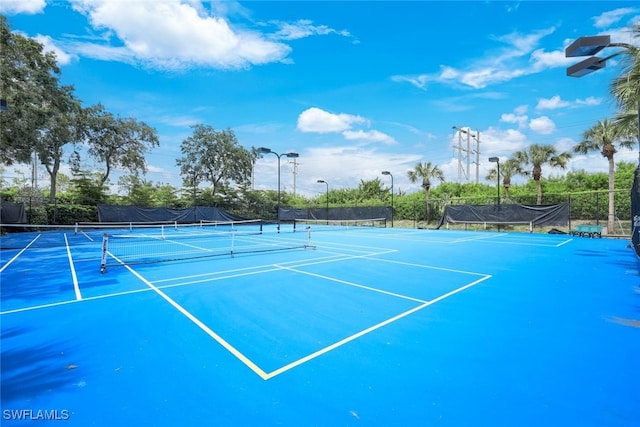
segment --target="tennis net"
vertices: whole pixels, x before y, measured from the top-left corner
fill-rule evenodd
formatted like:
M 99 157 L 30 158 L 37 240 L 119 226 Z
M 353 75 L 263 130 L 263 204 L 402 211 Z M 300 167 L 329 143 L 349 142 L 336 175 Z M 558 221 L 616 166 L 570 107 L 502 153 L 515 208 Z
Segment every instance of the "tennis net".
M 106 229 L 102 239 L 101 272 L 105 272 L 108 266 L 153 263 L 254 253 L 279 251 L 310 247 L 310 231 L 306 240 L 292 239 L 267 238 L 263 236 L 263 220 L 247 220 L 245 221 L 204 221 L 194 224 L 179 224 L 154 226 L 132 225 L 124 229 Z
M 333 220 L 311 219 L 296 219 L 294 223 L 294 230 L 299 230 L 306 229 L 306 227 L 312 227 L 314 231 L 342 231 L 352 229 L 377 228 L 386 228 L 386 218 L 373 218 L 371 219 L 353 219 Z

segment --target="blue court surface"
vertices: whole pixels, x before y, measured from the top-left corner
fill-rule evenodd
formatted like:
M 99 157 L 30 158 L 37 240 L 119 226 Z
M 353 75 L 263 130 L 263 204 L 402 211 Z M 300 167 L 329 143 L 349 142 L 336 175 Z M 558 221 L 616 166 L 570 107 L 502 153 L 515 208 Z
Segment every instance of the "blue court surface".
M 279 232 L 270 224 L 259 234 L 235 234 L 206 238 L 179 241 L 169 234 L 145 240 L 121 233 L 126 246 L 142 246 L 141 253 L 107 251 L 106 270 L 101 274 L 103 242 L 99 234 L 69 230 L 3 235 L 0 265 L 1 297 L 1 369 L 2 425 L 145 426 L 640 426 L 640 263 L 627 241 L 544 234 L 355 227 L 331 231 L 320 226 L 294 232 L 288 224 Z M 148 262 L 161 251 L 201 251 L 201 258 L 157 263 Z M 163 240 L 164 249 L 151 248 L 153 240 Z M 233 245 L 233 255 L 221 249 Z

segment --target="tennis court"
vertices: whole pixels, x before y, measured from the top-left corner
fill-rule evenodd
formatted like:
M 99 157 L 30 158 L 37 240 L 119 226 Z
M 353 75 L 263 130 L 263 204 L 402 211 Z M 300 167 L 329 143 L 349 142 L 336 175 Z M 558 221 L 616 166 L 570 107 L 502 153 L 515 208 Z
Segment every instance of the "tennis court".
M 165 227 L 134 231 L 111 231 L 106 243 L 103 230 L 62 230 L 8 234 L 0 239 L 2 414 L 2 425 L 145 426 L 410 426 L 637 426 L 640 421 L 640 265 L 628 241 L 542 234 L 313 225 L 308 228 L 283 224 L 279 233 L 275 225 L 260 225 L 258 232 L 222 232 L 213 236 L 191 237 L 201 231 Z M 190 259 L 180 260 L 184 251 Z

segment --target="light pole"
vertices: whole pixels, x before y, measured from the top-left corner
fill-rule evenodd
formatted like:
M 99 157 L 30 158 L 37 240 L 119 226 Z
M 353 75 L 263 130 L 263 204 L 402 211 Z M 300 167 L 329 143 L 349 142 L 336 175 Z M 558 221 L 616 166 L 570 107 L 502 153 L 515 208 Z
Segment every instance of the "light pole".
M 276 155 L 277 159 L 278 178 L 277 191 L 277 230 L 279 234 L 280 228 L 280 204 L 281 200 L 280 191 L 280 160 L 281 156 L 283 156 L 291 158 L 295 158 L 299 157 L 299 153 L 291 152 L 280 154 L 276 153 L 269 148 L 263 147 L 259 147 L 257 151 L 261 154 L 266 154 L 270 153 Z
M 391 177 L 391 215 L 392 229 L 394 226 L 394 198 L 393 200 L 394 195 L 393 194 L 394 192 L 393 187 L 394 189 L 393 180 L 393 176 L 390 171 L 382 171 L 382 175 L 389 176 Z
M 565 57 L 581 57 L 588 56 L 588 58 L 567 68 L 566 72 L 567 76 L 574 77 L 581 77 L 606 67 L 606 61 L 625 52 L 624 50 L 616 52 L 603 58 L 593 56 L 607 47 L 620 47 L 629 50 L 634 46 L 624 43 L 611 43 L 610 35 L 602 35 L 600 36 L 591 36 L 578 38 L 565 49 Z M 640 166 L 640 95 L 638 98 L 638 130 L 639 158 L 638 162 Z
M 326 186 L 326 216 L 327 226 L 329 223 L 329 185 L 327 181 L 320 179 L 316 181 L 318 182 L 316 183 L 324 183 Z
M 491 162 L 495 162 L 497 165 L 497 204 L 499 207 L 500 203 L 500 175 L 499 158 L 497 157 L 490 157 L 488 160 Z

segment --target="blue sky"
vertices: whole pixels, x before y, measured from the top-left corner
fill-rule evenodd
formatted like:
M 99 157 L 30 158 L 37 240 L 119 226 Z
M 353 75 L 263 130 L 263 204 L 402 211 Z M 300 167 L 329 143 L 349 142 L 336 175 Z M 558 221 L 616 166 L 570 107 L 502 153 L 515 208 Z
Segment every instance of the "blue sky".
M 552 144 L 562 151 L 571 149 L 590 126 L 614 114 L 616 105 L 608 93 L 610 80 L 621 72 L 614 57 L 604 69 L 581 78 L 566 77 L 565 68 L 578 60 L 564 58 L 564 48 L 579 36 L 610 34 L 613 42 L 639 43 L 630 36 L 629 27 L 640 19 L 640 4 L 630 1 L 501 1 L 317 2 L 299 1 L 203 2 L 195 0 L 2 0 L 0 8 L 15 32 L 37 39 L 57 55 L 64 84 L 72 84 L 85 107 L 101 102 L 112 114 L 139 119 L 157 129 L 161 145 L 148 156 L 148 181 L 182 186 L 175 159 L 180 156 L 180 143 L 191 134 L 191 124 L 208 124 L 218 130 L 231 128 L 244 148 L 266 146 L 279 153 L 296 151 L 295 191 L 306 196 L 322 195 L 327 187 L 316 180 L 327 180 L 330 189 L 357 187 L 361 180 L 379 179 L 390 186 L 389 178 L 380 174 L 384 170 L 392 171 L 395 191 L 415 192 L 420 186 L 409 182 L 406 174 L 419 162 L 430 161 L 444 170 L 447 182 L 476 182 L 476 162 L 481 183 L 492 166 L 487 157 L 498 156 L 503 160 L 533 143 Z M 277 183 L 276 157 L 268 154 L 255 165 L 255 189 L 274 189 Z M 598 153 L 574 156 L 567 169 L 607 172 L 607 160 Z M 282 190 L 294 191 L 294 165 L 282 157 Z M 638 150 L 619 151 L 615 160 L 638 161 Z M 467 133 L 460 134 L 453 126 L 471 131 L 467 155 Z M 547 167 L 543 176 L 563 174 Z M 459 140 L 463 151 L 459 168 Z

